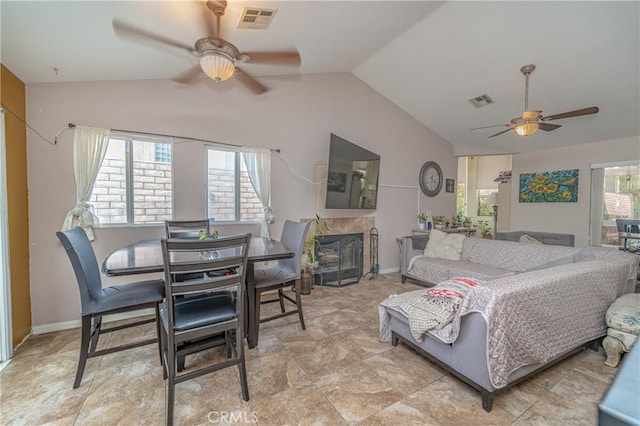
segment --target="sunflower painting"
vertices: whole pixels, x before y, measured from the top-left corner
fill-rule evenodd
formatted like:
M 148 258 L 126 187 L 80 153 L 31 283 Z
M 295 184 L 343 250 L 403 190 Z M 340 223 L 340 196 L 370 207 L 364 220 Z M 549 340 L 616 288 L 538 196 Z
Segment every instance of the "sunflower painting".
M 538 172 L 534 173 L 520 174 L 519 198 L 519 202 L 577 202 L 579 169 L 573 169 L 571 170 L 566 170 L 547 172 Z

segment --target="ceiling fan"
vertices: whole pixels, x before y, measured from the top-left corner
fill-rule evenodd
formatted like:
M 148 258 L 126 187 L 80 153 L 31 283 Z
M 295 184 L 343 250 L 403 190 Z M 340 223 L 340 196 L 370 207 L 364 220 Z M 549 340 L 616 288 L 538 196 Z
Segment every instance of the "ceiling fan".
M 173 81 L 184 83 L 190 82 L 203 72 L 209 77 L 218 82 L 224 81 L 234 76 L 242 84 L 255 94 L 265 93 L 268 89 L 239 66 L 245 63 L 299 66 L 301 61 L 298 51 L 246 52 L 240 52 L 235 45 L 220 37 L 220 18 L 224 15 L 227 5 L 227 0 L 208 0 L 205 5 L 215 16 L 215 26 L 207 9 L 202 8 L 202 15 L 207 31 L 206 37 L 200 38 L 191 46 L 139 28 L 132 25 L 116 19 L 112 22 L 114 30 L 117 35 L 139 41 L 151 41 L 178 48 L 200 59 L 200 64 L 193 67 L 174 78 Z
M 558 124 L 549 123 L 549 121 L 599 113 L 599 108 L 595 106 L 548 116 L 543 116 L 541 110 L 528 110 L 529 75 L 537 68 L 533 64 L 529 64 L 522 67 L 520 70 L 525 76 L 526 80 L 525 93 L 525 109 L 521 117 L 516 117 L 511 120 L 510 123 L 476 128 L 470 130 L 474 130 L 506 126 L 507 129 L 489 136 L 490 138 L 498 136 L 512 130 L 519 136 L 529 136 L 533 134 L 538 130 L 551 131 L 562 126 Z

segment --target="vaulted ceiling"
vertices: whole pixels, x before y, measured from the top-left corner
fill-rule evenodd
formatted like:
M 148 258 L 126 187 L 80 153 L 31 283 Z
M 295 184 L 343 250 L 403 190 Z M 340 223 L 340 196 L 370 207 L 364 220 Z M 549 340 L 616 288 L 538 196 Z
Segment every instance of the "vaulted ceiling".
M 640 132 L 640 3 L 636 1 L 542 2 L 451 1 L 447 2 L 411 1 L 230 1 L 221 24 L 221 36 L 245 51 L 299 50 L 302 60 L 300 67 L 245 65 L 245 70 L 258 78 L 269 74 L 351 72 L 453 145 L 457 155 L 502 154 L 638 136 Z M 135 42 L 115 36 L 111 21 L 115 18 L 188 45 L 207 34 L 203 18 L 204 1 L 1 1 L 1 62 L 26 83 L 146 79 L 170 79 L 197 63 L 197 59 L 173 48 Z M 598 105 L 600 113 L 553 121 L 563 127 L 523 138 L 510 131 L 493 138 L 486 137 L 507 127 L 474 130 L 470 128 L 504 124 L 523 113 L 525 100 L 525 79 L 519 69 L 526 64 L 537 65 L 530 77 L 529 110 L 542 110 L 546 116 Z M 245 6 L 278 10 L 267 30 L 236 28 Z M 476 109 L 467 100 L 487 94 L 495 103 Z M 203 93 L 214 97 L 225 94 Z

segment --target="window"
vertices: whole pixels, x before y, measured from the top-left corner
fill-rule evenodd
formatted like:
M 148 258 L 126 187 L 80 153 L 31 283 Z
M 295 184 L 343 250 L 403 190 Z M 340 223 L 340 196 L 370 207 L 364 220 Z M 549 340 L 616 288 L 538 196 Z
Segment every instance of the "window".
M 258 198 L 250 181 L 241 153 L 237 151 L 223 150 L 208 146 L 207 151 L 207 211 L 208 217 L 220 221 L 260 222 L 264 216 L 262 204 Z
M 616 219 L 640 219 L 640 164 L 636 161 L 606 164 L 600 165 L 592 165 L 592 185 L 593 189 L 591 211 L 591 245 L 620 245 L 616 223 Z
M 158 223 L 172 218 L 172 187 L 171 144 L 155 140 L 144 140 L 122 137 L 114 137 L 110 139 L 106 154 L 96 180 L 90 201 L 101 224 L 135 224 Z
M 171 163 L 171 147 L 169 144 L 161 143 L 155 143 L 155 161 L 159 163 Z

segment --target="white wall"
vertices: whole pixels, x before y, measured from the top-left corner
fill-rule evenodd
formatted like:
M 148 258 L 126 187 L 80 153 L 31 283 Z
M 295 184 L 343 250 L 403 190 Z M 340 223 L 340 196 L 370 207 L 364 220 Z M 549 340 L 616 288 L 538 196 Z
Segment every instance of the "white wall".
M 206 80 L 185 88 L 168 81 L 95 82 L 59 84 L 36 84 L 27 86 L 27 117 L 31 126 L 50 139 L 69 122 L 86 125 L 187 136 L 236 144 L 263 145 L 280 149 L 296 173 L 313 180 L 315 164 L 327 163 L 330 136 L 332 132 L 381 156 L 380 185 L 378 208 L 373 212 L 330 210 L 317 212 L 326 217 L 351 217 L 373 214 L 379 233 L 379 260 L 381 271 L 399 266 L 399 252 L 394 238 L 408 233 L 415 227 L 418 208 L 449 216 L 455 212 L 455 194 L 442 192 L 435 198 L 420 196 L 417 188 L 419 167 L 428 159 L 440 163 L 446 178 L 456 178 L 457 163 L 449 144 L 351 74 L 324 74 L 261 78 L 272 91 L 260 96 L 254 96 L 228 82 L 219 85 Z M 72 160 L 73 131 L 65 131 L 55 147 L 28 130 L 29 216 L 31 243 L 31 288 L 33 325 L 37 326 L 79 319 L 79 299 L 75 279 L 68 260 L 55 235 L 68 211 L 76 202 Z M 204 181 L 204 148 L 198 142 L 174 146 L 174 215 L 179 219 L 204 217 L 205 212 Z M 277 222 L 271 227 L 272 235 L 279 236 L 284 219 L 311 218 L 316 212 L 315 187 L 292 174 L 283 160 L 274 156 L 272 160 L 272 203 Z M 161 227 L 138 227 L 134 228 L 103 228 L 96 231 L 95 251 L 100 262 L 117 247 L 142 239 L 157 238 L 163 233 Z M 244 230 L 257 231 L 257 227 L 227 226 L 219 228 L 222 234 Z M 104 278 L 105 286 L 124 280 Z
M 590 195 L 590 163 L 622 161 L 640 158 L 640 137 L 634 137 L 568 147 L 516 154 L 512 156 L 513 176 L 512 180 L 510 230 L 525 230 L 570 233 L 575 235 L 575 245 L 579 247 L 587 246 L 589 241 Z M 553 171 L 567 169 L 579 169 L 579 176 L 578 201 L 574 203 L 520 203 L 518 198 L 519 192 L 519 177 L 521 173 L 528 173 L 542 171 Z

